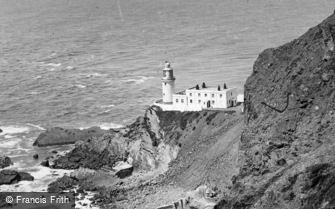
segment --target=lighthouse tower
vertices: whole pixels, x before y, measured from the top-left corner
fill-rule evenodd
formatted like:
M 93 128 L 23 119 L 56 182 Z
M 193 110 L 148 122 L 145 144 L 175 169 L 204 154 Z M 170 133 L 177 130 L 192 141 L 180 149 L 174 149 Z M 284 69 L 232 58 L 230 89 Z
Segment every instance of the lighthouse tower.
M 165 63 L 165 67 L 163 70 L 162 85 L 163 103 L 168 104 L 172 104 L 173 100 L 172 101 L 172 96 L 174 92 L 175 84 L 175 78 L 173 75 L 173 70 L 170 65 L 170 63 L 166 61 Z

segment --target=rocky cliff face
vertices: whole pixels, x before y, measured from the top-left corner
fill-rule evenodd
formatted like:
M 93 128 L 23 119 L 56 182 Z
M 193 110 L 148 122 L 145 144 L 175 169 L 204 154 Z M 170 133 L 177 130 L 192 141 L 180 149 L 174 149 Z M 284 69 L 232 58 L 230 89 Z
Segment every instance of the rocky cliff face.
M 245 85 L 245 109 L 246 113 L 245 120 L 247 126 L 242 134 L 240 152 L 240 174 L 233 178 L 234 186 L 230 193 L 215 208 L 306 208 L 330 208 L 335 207 L 335 53 L 334 49 L 335 31 L 335 15 L 333 14 L 319 25 L 309 30 L 299 38 L 282 46 L 265 50 L 259 56 L 254 65 L 252 74 L 248 79 Z
M 51 167 L 58 168 L 73 169 L 83 167 L 94 169 L 99 169 L 103 167 L 113 167 L 117 161 L 124 161 L 133 165 L 136 170 L 151 170 L 160 169 L 166 171 L 171 160 L 175 159 L 181 146 L 183 146 L 183 140 L 195 132 L 200 123 L 208 123 L 219 113 L 215 112 L 187 112 L 183 113 L 179 112 L 167 112 L 163 111 L 158 107 L 152 106 L 146 110 L 145 115 L 137 118 L 135 122 L 123 128 L 111 130 L 102 137 L 95 137 L 85 140 L 77 142 L 75 148 L 69 153 L 49 163 Z

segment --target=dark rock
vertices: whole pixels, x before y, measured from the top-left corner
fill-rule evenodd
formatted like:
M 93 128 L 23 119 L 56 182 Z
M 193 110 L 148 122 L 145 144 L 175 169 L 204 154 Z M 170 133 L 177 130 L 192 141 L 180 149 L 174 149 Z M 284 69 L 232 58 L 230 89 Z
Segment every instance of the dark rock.
M 127 168 L 121 169 L 115 173 L 115 175 L 122 179 L 127 177 L 131 176 L 134 169 L 133 167 L 131 167 Z
M 39 157 L 39 155 L 38 154 L 34 154 L 33 157 L 34 159 L 38 159 Z
M 56 150 L 52 150 L 51 153 L 53 154 L 57 154 L 59 152 Z
M 215 206 L 216 209 L 260 208 L 269 209 L 295 208 L 299 209 L 316 208 L 335 208 L 335 143 L 334 139 L 335 133 L 335 115 L 331 113 L 335 108 L 335 57 L 333 52 L 335 36 L 335 13 L 316 27 L 312 28 L 300 37 L 280 47 L 268 49 L 262 52 L 254 63 L 253 73 L 247 80 L 245 87 L 245 118 L 246 126 L 241 137 L 239 164 L 240 170 L 227 197 Z M 267 63 L 272 63 L 271 69 Z
M 0 133 L 4 132 L 2 131 L 4 130 L 0 129 Z
M 48 130 L 40 134 L 35 141 L 33 145 L 42 147 L 45 146 L 62 145 L 75 143 L 76 141 L 85 140 L 89 139 L 93 137 L 99 137 L 108 132 L 108 131 L 102 129 L 98 127 L 94 127 L 87 129 L 79 130 L 81 129 L 66 129 L 58 127 L 53 128 L 49 129 Z
M 13 165 L 13 163 L 9 157 L 5 156 L 0 156 L 0 169 L 7 167 L 11 165 Z
M 178 146 L 178 141 L 185 135 L 190 135 L 195 131 L 200 131 L 200 129 L 192 130 L 192 127 L 201 120 L 203 122 L 211 122 L 219 115 L 226 118 L 224 112 L 218 113 L 214 111 L 192 112 L 162 111 L 159 107 L 151 106 L 146 111 L 143 117 L 138 117 L 135 122 L 123 128 L 116 130 L 111 130 L 103 136 L 97 137 L 83 141 L 77 141 L 75 148 L 64 156 L 61 156 L 53 161 L 55 164 L 49 167 L 60 169 L 75 169 L 82 167 L 93 169 L 100 169 L 104 166 L 108 166 L 113 167 L 115 163 L 129 158 L 133 159 L 133 163 L 134 169 L 141 169 L 148 170 L 153 169 L 152 162 L 156 161 L 153 154 L 157 152 L 157 146 L 163 141 L 174 146 Z
M 42 166 L 49 167 L 49 161 L 47 158 L 45 161 L 44 159 L 41 163 Z
M 12 170 L 3 170 L 1 171 L 0 172 L 0 185 L 7 184 L 14 184 L 20 181 L 33 181 L 34 179 L 34 177 L 29 174 L 25 172 L 20 172 Z
M 61 192 L 65 190 L 73 189 L 79 182 L 78 179 L 74 178 L 75 177 L 70 177 L 65 175 L 65 176 L 62 177 L 58 179 L 54 182 L 50 183 L 48 186 L 48 192 L 51 192 L 56 193 Z

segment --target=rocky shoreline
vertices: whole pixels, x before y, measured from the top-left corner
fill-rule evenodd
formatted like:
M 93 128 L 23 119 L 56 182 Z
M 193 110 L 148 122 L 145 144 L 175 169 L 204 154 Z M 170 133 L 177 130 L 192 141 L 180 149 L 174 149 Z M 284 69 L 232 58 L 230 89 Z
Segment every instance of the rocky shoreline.
M 185 112 L 163 111 L 158 107 L 150 106 L 143 115 L 125 127 L 106 131 L 96 128 L 82 130 L 76 129 L 53 128 L 40 135 L 35 142 L 35 146 L 48 146 L 75 143 L 74 148 L 65 154 L 56 153 L 44 160 L 42 164 L 53 169 L 76 169 L 71 175 L 66 175 L 49 184 L 48 191 L 53 192 L 72 190 L 84 195 L 91 191 L 96 192 L 90 202 L 103 208 L 178 208 L 251 209 L 255 208 L 272 209 L 297 208 L 301 209 L 318 208 L 329 209 L 335 206 L 335 24 L 335 13 L 320 24 L 293 41 L 277 48 L 267 49 L 260 54 L 254 65 L 252 74 L 245 83 L 245 113 L 234 111 L 215 111 Z M 22 180 L 34 180 L 29 174 L 10 170 L 0 170 L 0 184 L 12 184 Z M 3 156 L 0 160 L 0 167 L 9 167 L 12 163 L 10 159 Z
M 10 184 L 14 184 L 19 182 L 22 181 L 33 181 L 34 179 L 35 178 L 28 173 L 24 172 L 20 172 L 12 170 L 1 170 L 0 173 L 0 185 Z
M 162 193 L 172 182 L 178 180 L 173 178 L 184 169 L 176 164 L 169 165 L 177 159 L 177 154 L 186 153 L 187 159 L 183 162 L 193 164 L 193 154 L 195 157 L 198 149 L 216 147 L 215 143 L 223 133 L 227 132 L 232 127 L 236 125 L 236 129 L 242 129 L 239 125 L 243 120 L 242 114 L 234 111 L 172 112 L 166 112 L 155 106 L 151 106 L 145 112 L 144 116 L 138 118 L 131 124 L 119 129 L 111 129 L 101 137 L 91 137 L 87 139 L 77 141 L 73 150 L 63 155 L 58 153 L 43 161 L 43 165 L 55 169 L 76 169 L 73 175 L 60 178 L 49 185 L 48 191 L 57 191 L 74 189 L 83 195 L 88 191 L 95 191 L 97 195 L 92 199 L 93 203 L 101 206 L 112 205 L 119 207 L 131 208 L 137 205 L 133 201 L 139 196 L 136 192 L 157 190 Z M 194 190 L 202 180 L 193 178 L 189 183 Z M 222 154 L 219 150 L 212 150 L 218 154 L 211 157 L 215 159 Z M 223 172 L 232 175 L 233 170 Z M 155 207 L 166 203 L 157 202 Z M 205 180 L 206 174 L 198 176 Z M 214 172 L 222 173 L 222 169 Z M 223 188 L 226 183 L 220 183 Z M 175 196 L 183 195 L 182 192 Z M 171 196 L 171 202 L 175 200 Z M 188 150 L 192 149 L 193 153 Z

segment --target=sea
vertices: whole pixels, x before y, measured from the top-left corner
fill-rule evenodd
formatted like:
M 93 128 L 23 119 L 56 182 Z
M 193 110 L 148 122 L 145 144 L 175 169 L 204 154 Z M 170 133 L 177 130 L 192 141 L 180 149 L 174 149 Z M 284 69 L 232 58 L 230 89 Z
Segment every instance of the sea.
M 32 145 L 38 134 L 51 127 L 80 128 L 99 126 L 105 129 L 126 125 L 144 113 L 145 108 L 161 97 L 161 80 L 163 63 L 168 60 L 174 69 L 177 90 L 182 90 L 204 82 L 208 85 L 221 85 L 225 83 L 230 87 L 235 87 L 242 93 L 244 83 L 252 71 L 253 64 L 259 53 L 270 47 L 276 47 L 296 38 L 334 12 L 335 0 L 0 0 L 0 127 L 3 131 L 0 135 L 0 154 L 10 156 L 15 164 L 9 168 L 30 172 L 36 178 L 34 182 L 23 182 L 13 186 L 0 186 L 0 191 L 44 191 L 49 182 L 69 171 L 51 170 L 39 165 L 42 159 L 50 154 L 50 150 L 67 151 L 72 145 L 47 148 L 32 147 Z M 37 161 L 32 158 L 35 152 L 41 156 Z

